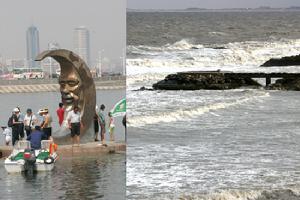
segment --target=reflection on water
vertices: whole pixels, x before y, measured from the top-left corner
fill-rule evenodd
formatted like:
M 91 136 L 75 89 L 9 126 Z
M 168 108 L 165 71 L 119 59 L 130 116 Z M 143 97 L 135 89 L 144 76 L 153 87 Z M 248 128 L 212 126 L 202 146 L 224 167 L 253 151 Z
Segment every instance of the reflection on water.
M 102 155 L 98 157 L 88 157 L 68 158 L 60 159 L 52 172 L 38 173 L 31 176 L 27 176 L 23 174 L 7 174 L 3 165 L 3 160 L 1 160 L 0 181 L 0 191 L 1 199 L 125 199 L 125 154 L 112 154 L 108 155 Z

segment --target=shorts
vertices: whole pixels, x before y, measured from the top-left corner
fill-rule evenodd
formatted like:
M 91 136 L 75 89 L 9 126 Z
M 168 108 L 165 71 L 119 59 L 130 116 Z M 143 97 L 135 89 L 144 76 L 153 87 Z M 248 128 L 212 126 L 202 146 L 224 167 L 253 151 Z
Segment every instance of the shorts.
M 99 125 L 98 120 L 94 120 L 94 129 L 95 133 L 98 133 L 99 131 Z
M 48 140 L 49 138 L 52 134 L 52 128 L 50 127 L 46 127 L 48 128 L 43 128 L 43 131 L 45 135 L 47 138 Z
M 74 137 L 75 135 L 79 136 L 80 134 L 80 123 L 71 123 L 71 137 Z

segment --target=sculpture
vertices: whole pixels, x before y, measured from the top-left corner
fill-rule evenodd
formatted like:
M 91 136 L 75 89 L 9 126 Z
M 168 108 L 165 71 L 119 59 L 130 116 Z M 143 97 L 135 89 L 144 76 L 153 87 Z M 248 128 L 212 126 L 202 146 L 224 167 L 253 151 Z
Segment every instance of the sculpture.
M 40 61 L 47 57 L 51 57 L 57 61 L 60 64 L 61 72 L 59 79 L 59 81 L 61 96 L 66 112 L 72 110 L 74 105 L 78 105 L 80 109 L 81 113 L 81 119 L 83 126 L 81 129 L 81 133 L 84 134 L 91 128 L 94 115 L 95 111 L 96 99 L 96 94 L 95 85 L 91 74 L 88 67 L 85 63 L 79 56 L 72 52 L 68 50 L 62 49 L 56 50 L 51 50 L 43 52 L 37 56 L 36 61 Z

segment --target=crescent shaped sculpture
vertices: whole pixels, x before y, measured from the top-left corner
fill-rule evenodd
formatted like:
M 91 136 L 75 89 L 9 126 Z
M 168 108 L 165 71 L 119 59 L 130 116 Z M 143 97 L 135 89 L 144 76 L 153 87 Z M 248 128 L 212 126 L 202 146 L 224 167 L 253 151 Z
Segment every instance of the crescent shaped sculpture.
M 76 105 L 79 107 L 81 114 L 81 121 L 83 125 L 81 128 L 81 134 L 85 134 L 92 127 L 93 123 L 92 124 L 95 111 L 96 101 L 96 94 L 95 85 L 90 71 L 88 67 L 84 61 L 77 55 L 71 51 L 63 49 L 56 50 L 51 50 L 43 52 L 37 56 L 36 61 L 40 61 L 46 58 L 46 57 L 50 57 L 56 60 L 60 64 L 61 72 L 59 79 L 60 90 L 63 104 L 66 111 L 64 117 L 66 117 L 66 113 L 73 109 L 74 105 Z

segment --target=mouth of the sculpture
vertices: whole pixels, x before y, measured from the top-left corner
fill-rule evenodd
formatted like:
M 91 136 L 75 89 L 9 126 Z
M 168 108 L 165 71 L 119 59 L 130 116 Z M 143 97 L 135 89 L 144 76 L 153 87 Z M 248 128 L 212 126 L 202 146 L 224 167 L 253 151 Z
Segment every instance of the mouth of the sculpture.
M 64 103 L 65 107 L 65 108 L 67 111 L 72 110 L 73 105 L 75 101 L 75 100 L 74 96 L 70 93 L 62 93 L 62 102 Z

